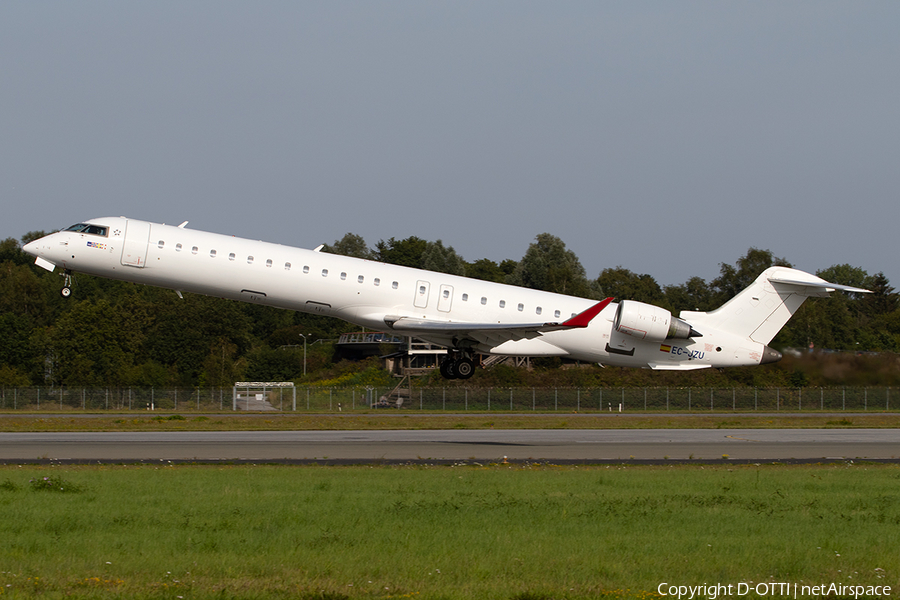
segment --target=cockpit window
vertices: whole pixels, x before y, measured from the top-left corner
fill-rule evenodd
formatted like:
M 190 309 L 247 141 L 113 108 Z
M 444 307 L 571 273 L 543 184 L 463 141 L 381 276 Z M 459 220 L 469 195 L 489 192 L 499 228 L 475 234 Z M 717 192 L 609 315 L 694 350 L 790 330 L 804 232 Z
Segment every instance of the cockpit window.
M 65 231 L 70 231 L 84 233 L 106 237 L 108 236 L 108 227 L 84 223 L 80 223 L 69 227 Z

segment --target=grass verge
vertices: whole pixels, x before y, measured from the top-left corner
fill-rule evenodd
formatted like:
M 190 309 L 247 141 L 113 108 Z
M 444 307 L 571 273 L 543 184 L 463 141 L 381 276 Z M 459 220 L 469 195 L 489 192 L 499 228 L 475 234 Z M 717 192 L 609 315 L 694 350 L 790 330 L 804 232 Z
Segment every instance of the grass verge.
M 256 430 L 368 430 L 391 429 L 600 429 L 682 429 L 806 428 L 900 428 L 900 413 L 875 413 L 868 415 L 847 415 L 821 414 L 774 416 L 758 416 L 743 414 L 709 416 L 689 413 L 666 415 L 550 414 L 516 415 L 488 414 L 403 414 L 395 412 L 386 415 L 381 413 L 353 414 L 268 414 L 246 415 L 232 413 L 204 415 L 176 414 L 169 413 L 150 416 L 144 413 L 108 415 L 85 414 L 71 415 L 64 414 L 28 415 L 0 414 L 0 431 L 10 432 L 67 431 L 203 431 Z
M 383 467 L 172 466 L 0 468 L 0 588 L 4 597 L 79 598 L 355 598 L 522 599 L 643 598 L 655 595 L 660 582 L 688 585 L 778 581 L 898 586 L 896 531 L 900 523 L 900 466 L 848 465 L 818 466 L 531 467 L 527 466 Z

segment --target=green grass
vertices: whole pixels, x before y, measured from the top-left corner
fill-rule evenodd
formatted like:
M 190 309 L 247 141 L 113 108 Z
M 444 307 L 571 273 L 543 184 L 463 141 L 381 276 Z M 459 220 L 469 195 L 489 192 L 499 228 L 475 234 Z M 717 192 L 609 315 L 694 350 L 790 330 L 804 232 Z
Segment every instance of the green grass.
M 691 585 L 765 580 L 898 585 L 897 531 L 900 526 L 900 467 L 889 465 L 804 466 L 538 467 L 495 465 L 484 467 L 385 467 L 159 466 L 121 467 L 0 467 L 0 590 L 2 597 L 83 598 L 431 598 L 538 599 L 654 596 L 660 582 Z

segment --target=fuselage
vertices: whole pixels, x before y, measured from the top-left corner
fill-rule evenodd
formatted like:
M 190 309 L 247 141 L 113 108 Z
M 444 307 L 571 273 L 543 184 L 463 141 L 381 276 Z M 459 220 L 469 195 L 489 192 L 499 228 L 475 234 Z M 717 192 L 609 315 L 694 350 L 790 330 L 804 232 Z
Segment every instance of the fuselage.
M 390 331 L 385 319 L 408 317 L 438 322 L 521 324 L 540 322 L 561 322 L 591 307 L 597 301 L 569 296 L 231 236 L 118 217 L 94 219 L 48 236 L 27 244 L 24 250 L 38 258 L 39 264 L 92 275 L 315 314 L 333 316 L 369 329 Z M 476 345 L 473 349 L 486 353 L 521 356 L 557 356 L 611 365 L 679 369 L 759 364 L 766 346 L 722 332 L 704 331 L 702 338 L 658 341 L 629 340 L 628 351 L 609 352 L 610 341 L 619 337 L 612 327 L 617 306 L 611 303 L 585 328 L 546 332 L 535 338 Z M 446 346 L 454 345 L 453 335 L 435 333 L 415 335 Z

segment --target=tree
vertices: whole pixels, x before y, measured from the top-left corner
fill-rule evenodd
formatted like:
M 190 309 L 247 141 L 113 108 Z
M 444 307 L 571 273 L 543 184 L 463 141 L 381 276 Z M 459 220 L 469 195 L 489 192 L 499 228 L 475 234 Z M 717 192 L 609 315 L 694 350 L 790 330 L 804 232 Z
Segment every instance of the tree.
M 746 254 L 737 260 L 734 267 L 724 263 L 720 263 L 720 276 L 712 281 L 711 287 L 715 289 L 717 304 L 722 304 L 736 295 L 751 284 L 766 269 L 773 266 L 779 266 L 792 267 L 786 259 L 777 257 L 769 250 L 763 250 L 751 247 Z
M 536 241 L 530 245 L 526 253 L 513 272 L 507 279 L 507 283 L 529 288 L 588 298 L 596 298 L 596 294 L 587 279 L 585 271 L 575 253 L 568 250 L 561 239 L 548 233 L 543 233 L 536 236 Z
M 619 300 L 633 300 L 658 305 L 665 304 L 666 300 L 660 287 L 654 279 L 648 274 L 639 275 L 618 265 L 616 268 L 608 268 L 603 270 L 597 280 L 598 285 L 602 296 L 611 296 Z
M 486 258 L 482 258 L 466 265 L 466 272 L 467 276 L 472 278 L 499 283 L 504 283 L 507 277 L 510 273 L 504 272 L 500 265 L 492 260 Z M 514 266 L 516 262 L 508 261 L 513 263 Z
M 462 276 L 466 276 L 466 267 L 465 262 L 456 252 L 453 247 L 445 247 L 440 239 L 435 242 L 428 242 L 424 251 L 421 257 L 421 262 L 422 268 L 426 270 Z
M 680 285 L 666 286 L 664 291 L 668 305 L 672 308 L 673 312 L 677 313 L 683 310 L 696 311 L 710 311 L 717 307 L 713 299 L 713 293 L 706 281 L 702 278 L 696 276 L 691 278 L 685 283 Z
M 881 271 L 870 278 L 868 288 L 873 292 L 863 298 L 863 309 L 868 316 L 873 317 L 890 313 L 896 310 L 900 304 L 900 300 L 898 300 L 898 294 L 894 292 L 894 288 L 890 286 L 887 278 Z
M 403 240 L 397 240 L 392 237 L 387 242 L 380 240 L 376 245 L 376 250 L 374 253 L 374 259 L 382 262 L 415 268 L 421 268 L 422 260 L 422 255 L 426 249 L 427 245 L 426 241 L 415 236 L 412 236 Z
M 336 240 L 333 245 L 325 245 L 323 251 L 329 253 L 365 259 L 373 259 L 373 253 L 368 247 L 362 236 L 348 232 L 340 240 Z

